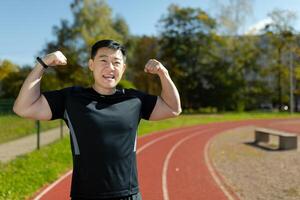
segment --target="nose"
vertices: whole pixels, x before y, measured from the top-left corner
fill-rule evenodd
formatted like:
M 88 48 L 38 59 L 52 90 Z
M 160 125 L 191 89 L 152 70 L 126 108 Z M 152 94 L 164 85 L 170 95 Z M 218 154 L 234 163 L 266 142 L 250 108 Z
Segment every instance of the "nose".
M 115 68 L 112 62 L 109 62 L 108 67 L 109 68 L 113 70 L 115 69 Z

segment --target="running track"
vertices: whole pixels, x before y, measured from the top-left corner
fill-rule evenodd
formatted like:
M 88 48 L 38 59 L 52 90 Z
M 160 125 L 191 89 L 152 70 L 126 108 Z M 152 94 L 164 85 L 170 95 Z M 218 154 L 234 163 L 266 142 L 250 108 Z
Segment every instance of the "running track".
M 238 200 L 237 196 L 233 193 L 223 180 L 221 175 L 215 170 L 208 156 L 208 150 L 210 141 L 216 135 L 228 130 L 244 126 L 259 126 L 280 129 L 295 132 L 299 132 L 300 128 L 300 119 L 293 119 L 291 120 L 253 120 L 237 122 L 231 122 L 215 123 L 204 125 L 200 125 L 158 132 L 140 137 L 139 136 L 137 153 L 140 188 L 144 200 L 199 200 L 203 199 L 216 200 Z M 33 199 L 50 200 L 68 200 L 69 196 L 72 171 L 69 171 L 57 181 L 49 186 L 42 189 Z

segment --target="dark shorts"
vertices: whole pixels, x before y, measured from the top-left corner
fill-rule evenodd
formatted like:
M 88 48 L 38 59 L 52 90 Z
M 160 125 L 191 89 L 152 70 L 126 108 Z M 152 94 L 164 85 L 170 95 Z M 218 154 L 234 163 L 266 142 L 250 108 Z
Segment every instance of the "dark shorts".
M 109 200 L 142 200 L 141 194 L 139 193 L 129 196 L 116 198 L 110 198 Z M 105 199 L 90 199 L 82 198 L 78 198 L 74 197 L 76 198 L 71 198 L 71 200 L 105 200 Z M 107 200 L 109 199 L 106 199 Z

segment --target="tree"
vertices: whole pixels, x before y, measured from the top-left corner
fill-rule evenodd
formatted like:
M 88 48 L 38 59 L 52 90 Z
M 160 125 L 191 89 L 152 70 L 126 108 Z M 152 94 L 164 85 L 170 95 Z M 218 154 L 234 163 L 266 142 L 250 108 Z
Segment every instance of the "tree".
M 159 56 L 167 68 L 175 83 L 178 87 L 182 100 L 183 108 L 198 108 L 202 103 L 203 97 L 201 94 L 207 86 L 207 80 L 205 79 L 206 69 L 214 64 L 214 56 L 211 48 L 213 45 L 213 33 L 216 25 L 215 20 L 210 17 L 202 10 L 198 8 L 181 8 L 178 6 L 173 4 L 168 9 L 168 14 L 163 17 L 160 21 L 160 34 L 159 41 L 160 47 Z
M 124 19 L 120 16 L 113 18 L 111 9 L 104 0 L 75 0 L 71 5 L 71 9 L 74 17 L 74 21 L 72 24 L 65 20 L 62 20 L 60 26 L 55 26 L 53 30 L 57 40 L 48 43 L 42 52 L 46 54 L 60 49 L 66 56 L 68 60 L 68 67 L 60 67 L 54 68 L 55 73 L 60 83 L 60 87 L 63 87 L 71 85 L 79 85 L 86 86 L 92 83 L 92 77 L 87 65 L 89 57 L 89 52 L 92 44 L 101 39 L 113 39 L 122 42 L 126 42 L 129 37 L 129 29 Z
M 128 35 L 122 35 L 129 33 L 127 23 L 119 16 L 113 20 L 112 13 L 111 9 L 104 0 L 84 0 L 80 1 L 76 0 L 71 4 L 72 11 L 74 15 L 74 22 L 73 26 L 76 30 L 84 44 L 84 47 L 88 48 L 98 40 L 110 38 L 118 41 L 124 43 L 124 38 L 128 37 Z
M 67 58 L 68 66 L 63 66 L 53 67 L 47 70 L 46 74 L 50 76 L 54 73 L 59 83 L 59 88 L 60 88 L 72 85 L 80 85 L 87 86 L 90 82 L 89 83 L 90 78 L 88 69 L 84 67 L 84 63 L 81 58 L 82 52 L 80 45 L 78 45 L 77 34 L 67 20 L 62 20 L 60 27 L 56 25 L 53 29 L 54 34 L 56 35 L 56 40 L 48 43 L 43 51 L 44 55 L 58 50 L 62 51 Z
M 0 81 L 4 79 L 4 78 L 10 74 L 10 73 L 19 71 L 19 67 L 15 64 L 8 60 L 2 60 L 4 61 L 0 61 Z
M 10 61 L 8 60 L 2 60 L 4 61 L 0 61 L 0 96 L 2 96 L 5 92 L 6 88 L 4 87 L 2 81 L 3 83 L 3 79 L 4 79 L 12 73 L 15 73 L 19 71 L 19 66 L 18 66 Z M 11 84 L 14 84 L 12 81 Z
M 289 79 L 289 71 L 288 67 L 289 61 L 288 57 L 289 57 L 291 51 L 296 52 L 297 50 L 294 45 L 296 37 L 295 36 L 295 31 L 292 26 L 293 21 L 296 19 L 296 14 L 290 11 L 284 10 L 274 10 L 268 15 L 272 19 L 272 23 L 265 27 L 265 36 L 269 45 L 267 53 L 272 62 L 272 63 L 269 67 L 269 71 L 273 77 L 276 87 L 273 88 L 275 93 L 278 94 L 273 99 L 275 105 L 279 107 L 284 104 L 287 104 L 289 97 L 288 93 Z M 294 46 L 294 48 L 291 47 Z
M 243 27 L 247 18 L 252 15 L 252 6 L 253 0 L 232 0 L 224 1 L 214 0 L 213 2 L 215 5 L 217 11 L 216 16 L 220 33 L 227 35 L 235 36 L 239 33 L 243 32 Z
M 24 81 L 32 69 L 31 67 L 27 66 L 20 68 L 19 71 L 9 73 L 1 82 L 2 86 L 4 90 L 3 91 L 2 97 L 7 98 L 16 98 L 19 92 Z
M 254 102 L 251 95 L 262 85 L 257 77 L 259 70 L 256 59 L 259 55 L 259 50 L 256 46 L 255 38 L 232 35 L 225 36 L 216 34 L 216 21 L 206 13 L 200 9 L 192 8 L 181 8 L 175 5 L 169 7 L 169 13 L 161 20 L 160 51 L 161 58 L 167 65 L 172 76 L 179 89 L 183 102 L 183 108 L 215 107 L 219 110 L 237 110 L 241 111 L 245 109 L 253 106 Z
M 133 82 L 136 87 L 146 92 L 159 95 L 160 93 L 160 86 L 158 77 L 150 74 L 145 73 L 144 70 L 145 65 L 149 59 L 154 58 L 159 58 L 158 51 L 159 53 L 159 46 L 158 39 L 155 37 L 144 36 L 140 38 L 138 37 L 135 38 L 134 47 L 132 52 L 130 56 L 131 57 L 128 61 L 129 69 L 131 69 L 125 73 L 128 74 L 132 74 L 130 78 Z

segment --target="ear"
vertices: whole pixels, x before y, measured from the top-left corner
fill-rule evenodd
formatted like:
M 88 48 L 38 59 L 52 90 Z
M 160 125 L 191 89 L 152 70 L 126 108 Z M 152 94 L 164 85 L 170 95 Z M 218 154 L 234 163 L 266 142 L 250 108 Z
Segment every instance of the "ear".
M 92 59 L 89 59 L 88 65 L 90 70 L 93 71 L 94 69 L 94 64 Z
M 124 62 L 123 66 L 123 70 L 122 75 L 125 71 L 127 66 Z

